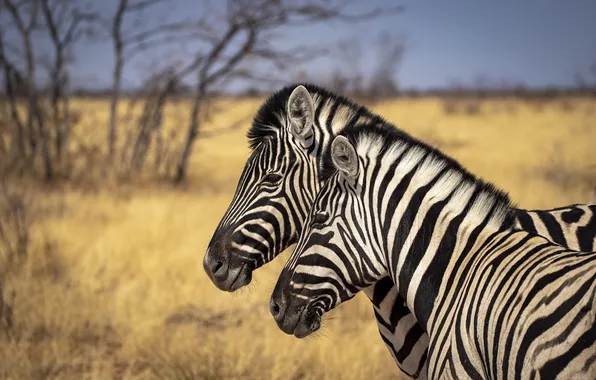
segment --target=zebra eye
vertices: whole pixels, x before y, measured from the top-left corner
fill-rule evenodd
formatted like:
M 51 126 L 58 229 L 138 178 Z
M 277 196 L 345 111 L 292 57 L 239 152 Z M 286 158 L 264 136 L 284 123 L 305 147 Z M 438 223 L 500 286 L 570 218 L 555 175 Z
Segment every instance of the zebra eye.
M 273 173 L 268 173 L 270 174 L 265 175 L 261 181 L 261 184 L 268 185 L 277 185 L 283 178 L 281 175 Z
M 329 216 L 327 213 L 323 212 L 319 212 L 315 214 L 313 218 L 313 225 L 322 225 L 326 223 L 329 217 Z

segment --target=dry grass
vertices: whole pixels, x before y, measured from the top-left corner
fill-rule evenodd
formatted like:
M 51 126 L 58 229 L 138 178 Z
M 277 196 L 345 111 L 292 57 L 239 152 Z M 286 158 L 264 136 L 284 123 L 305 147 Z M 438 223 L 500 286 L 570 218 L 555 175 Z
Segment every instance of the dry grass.
M 396 378 L 399 374 L 377 333 L 371 308 L 363 295 L 334 311 L 320 335 L 300 341 L 279 331 L 268 311 L 268 299 L 286 256 L 259 270 L 250 289 L 234 294 L 221 293 L 210 283 L 200 265 L 208 240 L 231 198 L 248 152 L 243 129 L 197 143 L 189 183 L 182 189 L 149 185 L 141 179 L 131 188 L 100 187 L 95 192 L 71 189 L 36 189 L 39 214 L 30 232 L 28 260 L 4 280 L 7 300 L 13 292 L 13 327 L 0 330 L 0 379 L 213 379 L 236 378 L 306 379 L 367 378 Z M 522 208 L 543 208 L 588 201 L 594 182 L 596 126 L 585 110 L 594 107 L 593 101 L 574 99 L 571 111 L 549 106 L 537 114 L 529 104 L 515 104 L 516 113 L 486 111 L 470 117 L 464 114 L 444 115 L 441 99 L 402 100 L 375 104 L 374 109 L 414 135 L 438 145 L 476 173 L 508 190 Z M 106 125 L 107 102 L 87 101 L 73 105 L 86 110 L 76 134 L 90 143 L 104 136 L 98 125 Z M 257 109 L 258 100 L 221 101 L 234 112 L 217 115 L 209 129 L 225 126 Z M 544 171 L 555 172 L 551 159 L 555 145 L 562 163 L 582 174 L 568 186 L 554 185 Z M 185 102 L 181 102 L 168 110 L 168 127 L 178 127 Z

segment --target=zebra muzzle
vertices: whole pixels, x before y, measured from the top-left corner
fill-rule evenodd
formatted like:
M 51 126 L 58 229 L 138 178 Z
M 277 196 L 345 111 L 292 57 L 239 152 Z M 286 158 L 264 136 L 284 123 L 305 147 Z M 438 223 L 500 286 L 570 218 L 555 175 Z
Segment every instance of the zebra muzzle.
M 232 292 L 242 287 L 247 285 L 251 282 L 253 266 L 251 262 L 243 260 L 236 256 L 231 254 L 231 250 L 226 244 L 227 240 L 218 237 L 218 239 L 214 238 L 207 251 L 203 260 L 203 267 L 209 278 L 220 290 Z
M 294 294 L 289 293 L 288 291 L 276 286 L 270 301 L 270 311 L 280 329 L 287 334 L 296 336 L 298 338 L 304 338 L 320 328 L 321 315 L 312 307 L 312 303 L 307 298 Z

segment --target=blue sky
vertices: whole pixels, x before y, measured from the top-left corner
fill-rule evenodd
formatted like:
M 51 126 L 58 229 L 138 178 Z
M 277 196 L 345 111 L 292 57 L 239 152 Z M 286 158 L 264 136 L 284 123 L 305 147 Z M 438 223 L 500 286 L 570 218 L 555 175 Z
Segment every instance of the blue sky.
M 590 76 L 589 67 L 596 59 L 596 0 L 517 0 L 481 1 L 475 0 L 439 1 L 411 1 L 355 0 L 350 12 L 364 11 L 376 7 L 404 5 L 407 12 L 356 24 L 330 23 L 294 29 L 280 29 L 275 43 L 289 46 L 319 44 L 334 46 L 339 40 L 358 41 L 364 47 L 360 59 L 354 63 L 365 75 L 375 67 L 375 42 L 380 33 L 385 32 L 407 41 L 407 51 L 397 77 L 401 87 L 414 88 L 443 87 L 453 82 L 472 84 L 477 77 L 482 75 L 499 81 L 522 82 L 529 86 L 565 86 L 574 84 L 574 74 L 579 72 L 596 84 L 596 76 Z M 109 38 L 102 38 L 99 42 L 82 44 L 78 49 L 77 60 L 72 67 L 74 76 L 79 82 L 100 86 L 109 86 L 113 56 Z M 171 6 L 157 8 L 149 16 L 149 20 L 166 17 L 173 20 L 200 16 L 204 11 L 196 0 L 175 0 Z M 145 57 L 126 66 L 124 83 L 128 86 L 138 85 L 144 76 L 144 68 L 158 65 L 173 54 L 169 51 L 160 51 L 152 57 Z M 348 64 L 333 56 L 301 64 L 299 68 L 312 77 L 324 78 L 336 67 L 346 68 Z M 106 0 L 94 4 L 104 14 L 112 14 L 116 5 L 116 0 Z M 132 20 L 127 18 L 126 23 L 131 24 Z M 294 66 L 289 72 L 299 69 Z M 192 50 L 192 44 L 185 49 Z

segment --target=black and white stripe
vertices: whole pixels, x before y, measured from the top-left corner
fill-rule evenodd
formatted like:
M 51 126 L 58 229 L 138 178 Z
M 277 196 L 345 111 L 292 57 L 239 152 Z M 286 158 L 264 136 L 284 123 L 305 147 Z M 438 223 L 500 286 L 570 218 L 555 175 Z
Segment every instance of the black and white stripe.
M 546 210 L 516 210 L 517 226 L 522 229 L 542 236 L 558 244 L 575 250 L 588 251 L 592 251 L 596 250 L 596 204 L 586 205 L 577 204 L 569 206 Z
M 289 86 L 270 97 L 259 110 L 248 134 L 253 151 L 246 164 L 233 199 L 213 236 L 205 261 L 206 270 L 216 285 L 225 290 L 235 290 L 251 281 L 252 271 L 270 261 L 285 249 L 296 241 L 307 215 L 322 184 L 322 162 L 334 137 L 346 128 L 371 123 L 383 123 L 382 119 L 364 108 L 315 86 L 305 85 L 304 92 L 293 93 L 299 86 Z M 380 333 L 399 367 L 407 374 L 415 378 L 423 378 L 428 345 L 428 336 L 410 312 L 403 299 L 399 295 L 390 277 L 386 277 L 364 291 L 372 301 Z M 541 211 L 517 210 L 520 215 L 532 215 Z M 563 219 L 559 218 L 563 230 L 573 231 Z M 570 246 L 580 241 L 572 241 L 572 234 L 565 234 Z M 575 234 L 577 239 L 586 239 L 585 235 Z M 594 209 L 586 209 L 587 214 L 594 215 Z M 312 123 L 303 121 L 312 115 Z M 579 223 L 586 221 L 584 216 Z
M 377 322 L 381 337 L 387 346 L 395 361 L 406 374 L 413 378 L 423 378 L 428 351 L 428 336 L 408 308 L 404 300 L 399 294 L 390 277 L 385 277 L 372 286 L 363 290 L 373 303 Z M 531 210 L 515 209 L 516 223 L 516 228 L 540 235 L 558 244 L 574 250 L 592 251 L 596 250 L 596 204 L 587 205 L 577 204 L 548 210 Z
M 318 194 L 295 250 L 280 277 L 272 297 L 271 311 L 283 331 L 302 337 L 318 329 L 322 314 L 388 275 L 394 281 L 407 306 L 429 337 L 428 378 L 596 378 L 596 253 L 570 250 L 516 226 L 516 211 L 505 194 L 473 176 L 452 159 L 386 124 L 371 124 L 357 128 L 349 128 L 332 143 L 329 173 L 333 173 Z M 560 220 L 578 224 L 567 233 L 555 234 L 554 240 L 584 235 L 575 233 L 591 223 L 589 218 L 569 218 L 580 210 L 571 206 Z M 528 217 L 547 219 L 552 230 L 558 209 L 551 220 L 542 212 Z M 521 225 L 529 226 L 521 217 Z

